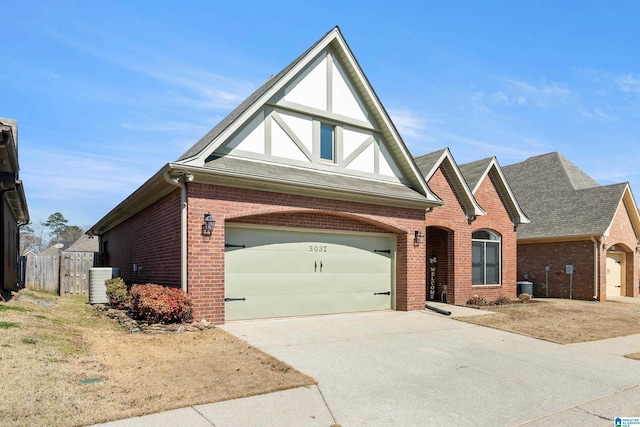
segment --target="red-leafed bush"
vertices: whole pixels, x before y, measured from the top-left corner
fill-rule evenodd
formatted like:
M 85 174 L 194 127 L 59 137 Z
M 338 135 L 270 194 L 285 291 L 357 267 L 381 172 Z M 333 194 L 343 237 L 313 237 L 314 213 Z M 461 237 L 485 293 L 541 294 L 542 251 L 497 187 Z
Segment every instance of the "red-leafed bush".
M 153 284 L 146 284 L 142 285 L 135 285 L 130 289 L 131 306 L 131 310 L 134 317 L 152 323 L 168 323 L 191 322 L 193 315 L 193 302 L 190 296 L 184 293 L 181 289 L 171 288 Z

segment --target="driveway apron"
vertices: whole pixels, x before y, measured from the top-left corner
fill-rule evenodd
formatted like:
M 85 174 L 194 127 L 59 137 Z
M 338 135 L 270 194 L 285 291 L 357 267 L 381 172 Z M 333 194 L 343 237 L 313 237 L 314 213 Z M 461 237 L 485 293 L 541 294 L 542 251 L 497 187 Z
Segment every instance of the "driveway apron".
M 422 311 L 414 312 L 379 312 L 239 322 L 230 322 L 222 328 L 316 379 L 321 393 L 336 422 L 344 426 L 471 425 L 612 425 L 614 417 L 640 417 L 640 362 L 625 358 L 615 352 L 602 351 L 600 346 L 560 345 L 470 324 Z M 640 334 L 623 339 L 624 350 L 640 351 Z

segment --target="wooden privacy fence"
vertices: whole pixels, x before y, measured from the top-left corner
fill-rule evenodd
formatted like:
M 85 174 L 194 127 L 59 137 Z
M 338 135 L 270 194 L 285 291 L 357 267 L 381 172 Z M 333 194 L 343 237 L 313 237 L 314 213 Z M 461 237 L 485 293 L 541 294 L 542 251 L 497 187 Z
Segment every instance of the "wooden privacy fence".
M 89 292 L 89 269 L 94 266 L 94 253 L 88 252 L 63 252 L 59 255 L 55 256 L 28 256 L 27 259 L 25 277 L 25 289 L 48 292 L 55 292 L 62 296 L 88 296 Z

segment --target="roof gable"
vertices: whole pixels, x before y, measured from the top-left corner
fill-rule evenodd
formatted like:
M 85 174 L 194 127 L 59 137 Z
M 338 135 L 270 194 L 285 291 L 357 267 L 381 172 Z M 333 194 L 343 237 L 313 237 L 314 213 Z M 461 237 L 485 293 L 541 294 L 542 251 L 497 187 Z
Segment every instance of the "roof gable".
M 305 168 L 322 173 L 336 173 L 361 178 L 385 181 L 409 187 L 437 205 L 440 201 L 429 190 L 413 159 L 337 27 L 335 27 L 277 75 L 271 78 L 184 154 L 177 163 L 187 166 L 208 166 L 226 156 L 250 161 Z M 320 130 L 322 123 L 334 127 L 334 141 L 335 158 L 329 163 L 320 157 Z
M 626 211 L 628 217 L 634 232 L 637 241 L 640 242 L 640 213 L 638 209 L 630 187 L 628 183 L 621 183 L 616 186 L 624 186 L 623 189 L 622 195 L 619 202 L 619 206 L 622 205 Z M 608 236 L 609 231 L 615 220 L 616 212 L 615 209 L 611 217 L 611 222 L 605 233 Z
M 99 240 L 93 236 L 83 234 L 79 239 L 75 241 L 72 245 L 65 249 L 65 251 L 70 252 L 99 252 Z
M 640 229 L 640 218 L 630 189 L 627 183 L 622 183 L 605 186 L 601 186 L 584 172 L 557 152 L 530 158 L 522 162 L 504 167 L 504 173 L 521 205 L 531 219 L 531 223 L 518 229 L 518 239 L 554 239 L 568 237 L 606 235 L 620 203 L 624 201 L 637 236 Z
M 485 215 L 486 212 L 480 207 L 473 195 L 451 153 L 448 147 L 434 152 L 426 154 L 415 159 L 416 163 L 428 183 L 438 169 L 441 168 L 453 186 L 452 190 L 456 193 L 462 202 L 468 219 L 478 216 Z
M 501 197 L 514 225 L 530 223 L 529 219 L 522 209 L 515 196 L 509 184 L 509 183 L 495 157 L 484 159 L 468 163 L 460 166 L 460 170 L 472 192 L 475 195 L 482 183 L 487 177 L 491 177 L 496 187 L 496 190 Z

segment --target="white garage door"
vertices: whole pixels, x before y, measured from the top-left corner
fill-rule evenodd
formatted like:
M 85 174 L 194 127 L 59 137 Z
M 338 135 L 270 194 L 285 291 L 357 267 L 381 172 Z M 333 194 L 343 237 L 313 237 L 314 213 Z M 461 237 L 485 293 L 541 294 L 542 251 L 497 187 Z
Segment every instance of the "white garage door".
M 393 297 L 392 293 L 393 271 L 396 243 L 395 235 L 366 233 L 350 234 L 327 233 L 312 231 L 296 231 L 289 229 L 256 228 L 226 225 L 225 238 L 225 319 L 232 320 L 377 310 L 392 308 Z

